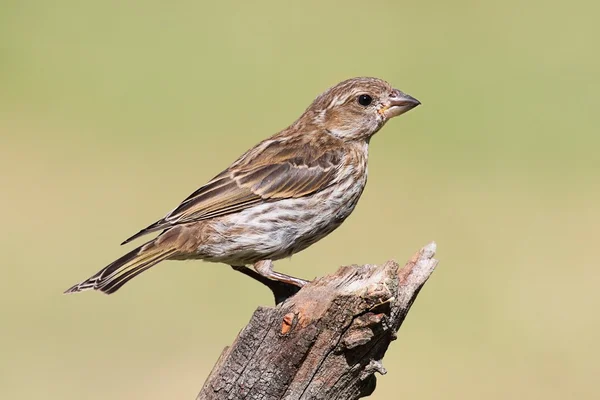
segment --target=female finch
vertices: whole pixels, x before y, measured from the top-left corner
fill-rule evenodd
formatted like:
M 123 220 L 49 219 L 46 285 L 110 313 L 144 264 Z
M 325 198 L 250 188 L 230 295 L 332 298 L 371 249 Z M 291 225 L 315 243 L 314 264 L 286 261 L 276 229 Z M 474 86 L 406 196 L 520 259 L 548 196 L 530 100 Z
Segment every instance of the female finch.
M 306 248 L 335 230 L 353 211 L 364 189 L 367 179 L 368 148 L 370 139 L 390 119 L 406 112 L 420 104 L 418 100 L 392 87 L 386 82 L 376 78 L 361 77 L 347 80 L 332 87 L 319 96 L 293 124 L 249 150 L 226 169 L 186 198 L 180 205 L 161 219 L 127 239 L 126 243 L 146 234 L 162 230 L 158 236 L 113 262 L 88 279 L 68 289 L 65 294 L 93 289 L 109 294 L 114 292 L 131 279 L 163 260 L 179 260 L 196 259 L 225 263 L 269 286 L 273 290 L 277 303 L 297 291 L 306 281 L 273 271 L 272 261 L 288 257 Z

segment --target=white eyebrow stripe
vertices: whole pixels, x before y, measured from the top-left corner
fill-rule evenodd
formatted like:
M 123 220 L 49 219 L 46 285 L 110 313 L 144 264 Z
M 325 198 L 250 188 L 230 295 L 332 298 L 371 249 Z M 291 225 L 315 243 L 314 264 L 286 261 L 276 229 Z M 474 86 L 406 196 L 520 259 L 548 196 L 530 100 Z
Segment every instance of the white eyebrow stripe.
M 350 95 L 341 96 L 339 95 L 335 95 L 328 105 L 327 107 L 328 109 L 333 108 L 342 104 L 346 102 L 350 98 L 357 96 L 359 94 L 364 92 L 364 90 L 360 90 L 356 88 L 355 88 L 351 91 Z
M 345 97 L 341 97 L 336 95 L 330 102 L 327 108 L 333 108 L 342 104 L 346 101 L 346 99 Z

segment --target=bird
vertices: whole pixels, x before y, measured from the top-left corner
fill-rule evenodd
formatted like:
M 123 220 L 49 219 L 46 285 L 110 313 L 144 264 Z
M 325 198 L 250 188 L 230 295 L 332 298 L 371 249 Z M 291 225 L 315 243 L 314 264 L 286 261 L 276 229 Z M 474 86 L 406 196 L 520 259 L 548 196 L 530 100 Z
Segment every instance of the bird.
M 300 290 L 308 281 L 275 271 L 272 262 L 290 257 L 320 240 L 339 227 L 354 210 L 367 182 L 368 151 L 371 138 L 391 119 L 405 113 L 421 104 L 417 99 L 393 87 L 381 78 L 359 77 L 345 80 L 331 87 L 317 97 L 296 121 L 278 133 L 262 141 L 242 155 L 227 168 L 187 197 L 167 215 L 125 240 L 122 245 L 148 234 L 161 231 L 157 236 L 119 258 L 89 278 L 69 288 L 65 293 L 75 293 L 93 289 L 108 294 L 114 293 L 133 278 L 164 260 L 201 260 L 226 264 L 268 286 L 279 303 Z

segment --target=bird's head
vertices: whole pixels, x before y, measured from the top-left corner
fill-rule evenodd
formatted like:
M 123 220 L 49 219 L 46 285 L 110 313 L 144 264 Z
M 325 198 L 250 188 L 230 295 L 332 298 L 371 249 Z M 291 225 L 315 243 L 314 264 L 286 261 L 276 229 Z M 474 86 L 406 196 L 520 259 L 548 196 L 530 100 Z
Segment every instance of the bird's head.
M 402 114 L 419 105 L 419 101 L 397 89 L 393 88 L 390 84 L 378 78 L 360 77 L 344 81 L 332 87 L 317 97 L 304 114 L 302 118 L 309 118 L 311 122 L 335 136 L 345 140 L 367 140 L 380 129 L 389 119 Z

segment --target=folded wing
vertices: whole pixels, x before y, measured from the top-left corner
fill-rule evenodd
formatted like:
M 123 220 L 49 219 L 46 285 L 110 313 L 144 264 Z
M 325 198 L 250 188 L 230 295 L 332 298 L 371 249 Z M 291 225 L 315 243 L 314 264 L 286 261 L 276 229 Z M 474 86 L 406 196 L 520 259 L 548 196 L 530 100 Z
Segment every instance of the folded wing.
M 230 167 L 193 193 L 162 219 L 142 230 L 125 241 L 124 244 L 148 233 L 195 221 L 204 220 L 235 213 L 259 204 L 280 199 L 303 197 L 322 190 L 331 184 L 342 161 L 342 149 L 339 142 L 334 138 L 325 138 L 320 141 L 309 141 L 301 137 L 284 140 L 272 139 L 263 142 L 245 154 Z

